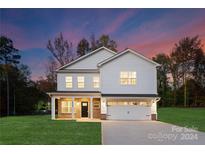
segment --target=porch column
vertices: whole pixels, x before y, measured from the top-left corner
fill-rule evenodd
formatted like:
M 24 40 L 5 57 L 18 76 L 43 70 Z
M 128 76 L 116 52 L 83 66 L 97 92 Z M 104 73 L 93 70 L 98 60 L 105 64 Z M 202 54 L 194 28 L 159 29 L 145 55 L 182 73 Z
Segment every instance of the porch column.
M 55 97 L 51 97 L 51 119 L 54 120 L 55 120 Z
M 90 97 L 90 118 L 93 119 L 93 97 Z
M 75 118 L 74 111 L 75 113 L 74 108 L 74 97 L 72 97 L 72 118 L 73 120 Z
M 107 114 L 107 102 L 106 98 L 101 97 L 101 114 Z
M 152 114 L 157 114 L 157 108 L 156 101 L 154 100 L 152 100 L 151 111 Z
M 151 103 L 151 120 L 157 120 L 157 103 L 160 99 L 161 98 L 156 98 L 152 100 Z

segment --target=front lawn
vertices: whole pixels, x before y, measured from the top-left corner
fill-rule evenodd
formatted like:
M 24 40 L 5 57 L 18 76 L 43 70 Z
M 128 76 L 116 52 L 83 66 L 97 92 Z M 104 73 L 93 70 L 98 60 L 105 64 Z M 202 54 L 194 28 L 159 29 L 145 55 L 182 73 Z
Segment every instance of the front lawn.
M 75 144 L 79 145 L 83 144 L 83 145 L 87 144 L 92 145 L 97 144 L 101 144 L 101 124 L 99 123 L 90 122 L 90 123 L 86 122 L 64 121 L 56 120 L 54 121 L 50 119 L 50 116 L 16 116 L 14 117 L 8 117 L 0 118 L 0 144 L 29 144 L 36 145 L 34 144 L 49 145 L 56 145 Z
M 198 129 L 200 131 L 204 131 L 205 133 L 205 108 L 158 108 L 158 118 L 160 121 L 169 123 L 181 126 L 189 127 L 193 128 L 194 127 Z

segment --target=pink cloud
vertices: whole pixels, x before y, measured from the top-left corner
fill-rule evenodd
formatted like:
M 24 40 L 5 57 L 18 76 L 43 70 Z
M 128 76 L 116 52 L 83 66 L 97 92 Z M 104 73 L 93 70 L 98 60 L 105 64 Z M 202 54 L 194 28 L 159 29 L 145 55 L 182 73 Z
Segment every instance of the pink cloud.
M 176 42 L 180 41 L 176 38 L 175 39 L 171 38 L 170 39 L 164 40 L 159 40 L 155 42 L 146 42 L 143 44 L 144 43 L 138 44 L 134 44 L 130 45 L 130 47 L 135 49 L 140 52 L 144 52 L 142 53 L 146 55 L 146 56 L 150 58 L 154 56 L 159 53 L 169 53 L 171 52 L 173 47 L 174 47 L 175 42 Z
M 59 27 L 59 32 L 51 34 L 50 36 L 43 35 L 39 35 L 37 39 L 35 38 L 33 38 L 32 34 L 26 33 L 25 34 L 25 30 L 20 27 L 10 24 L 2 22 L 0 22 L 0 33 L 1 35 L 5 35 L 13 40 L 15 47 L 21 50 L 23 50 L 33 48 L 46 48 L 46 46 L 48 39 L 54 40 L 55 37 L 61 32 L 62 32 L 66 39 L 72 42 L 75 47 L 76 45 L 80 39 L 84 36 L 84 27 L 79 28 L 71 26 L 67 26 L 65 23 L 64 27 L 60 28 Z
M 71 41 L 73 44 L 73 45 L 77 45 L 78 42 L 83 38 L 83 34 L 77 30 L 73 30 L 75 29 L 71 30 L 63 31 L 63 34 L 67 40 Z
M 17 26 L 12 25 L 7 23 L 0 22 L 1 31 L 0 32 L 1 35 L 4 35 L 12 39 L 15 46 L 17 48 L 21 50 L 25 49 L 34 48 L 45 48 L 44 42 L 45 44 L 45 42 L 42 37 L 39 37 L 39 39 L 34 41 L 32 38 L 32 36 L 28 35 L 28 34 L 26 35 L 24 30 L 21 28 Z M 28 37 L 30 36 L 30 38 Z
M 174 16 L 167 15 L 169 16 L 163 16 L 165 17 L 158 19 L 160 20 L 151 21 L 147 22 L 131 32 L 129 33 L 132 35 L 128 35 L 122 39 L 120 44 L 119 49 L 123 49 L 127 47 L 130 47 L 135 49 L 138 51 L 143 52 L 146 56 L 151 57 L 158 53 L 162 52 L 166 53 L 170 53 L 175 43 L 176 43 L 182 38 L 187 36 L 191 36 L 199 35 L 199 36 L 202 41 L 202 43 L 205 43 L 205 19 L 203 18 L 198 18 L 176 28 L 175 29 L 165 30 L 163 32 L 160 30 L 168 27 L 170 23 L 169 18 Z M 186 20 L 182 18 L 184 17 L 180 17 L 175 21 L 182 20 Z M 205 52 L 205 45 L 204 47 L 203 46 Z
M 71 25 L 70 22 L 64 22 L 58 27 L 59 31 L 53 34 L 49 39 L 54 40 L 55 37 L 59 35 L 60 32 L 62 32 L 65 39 L 71 42 L 72 42 L 73 46 L 75 46 L 76 47 L 78 42 L 83 38 L 85 37 L 89 37 L 87 36 L 86 31 L 87 33 L 86 29 L 87 23 L 85 23 L 79 26 L 79 25 L 77 26 Z M 90 38 L 86 38 L 88 39 Z
M 136 12 L 136 10 L 134 9 L 129 9 L 128 11 L 124 12 L 121 14 L 115 19 L 114 19 L 112 23 L 107 25 L 106 28 L 102 31 L 106 34 L 110 34 L 117 31 L 120 26 L 129 18 L 133 16 Z

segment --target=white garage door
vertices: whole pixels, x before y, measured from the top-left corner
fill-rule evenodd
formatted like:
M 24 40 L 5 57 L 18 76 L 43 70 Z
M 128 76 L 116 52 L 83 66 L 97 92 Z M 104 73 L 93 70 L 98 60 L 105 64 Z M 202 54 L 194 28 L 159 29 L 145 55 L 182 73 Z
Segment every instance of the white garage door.
M 151 120 L 151 107 L 142 106 L 128 105 L 115 105 L 113 106 L 108 106 L 107 115 L 107 119 L 112 120 Z

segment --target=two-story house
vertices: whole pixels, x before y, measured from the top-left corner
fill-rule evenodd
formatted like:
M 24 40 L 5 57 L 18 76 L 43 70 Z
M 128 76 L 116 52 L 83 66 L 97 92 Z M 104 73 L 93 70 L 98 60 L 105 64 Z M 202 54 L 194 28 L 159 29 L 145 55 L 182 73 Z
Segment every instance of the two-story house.
M 157 72 L 156 68 L 159 64 L 132 50 L 128 49 L 117 53 L 104 47 L 101 47 L 57 69 L 57 91 L 48 93 L 51 98 L 51 108 L 52 119 L 60 118 L 75 119 L 81 118 L 100 119 L 125 120 L 157 120 L 157 106 L 156 104 L 159 99 L 157 95 Z

